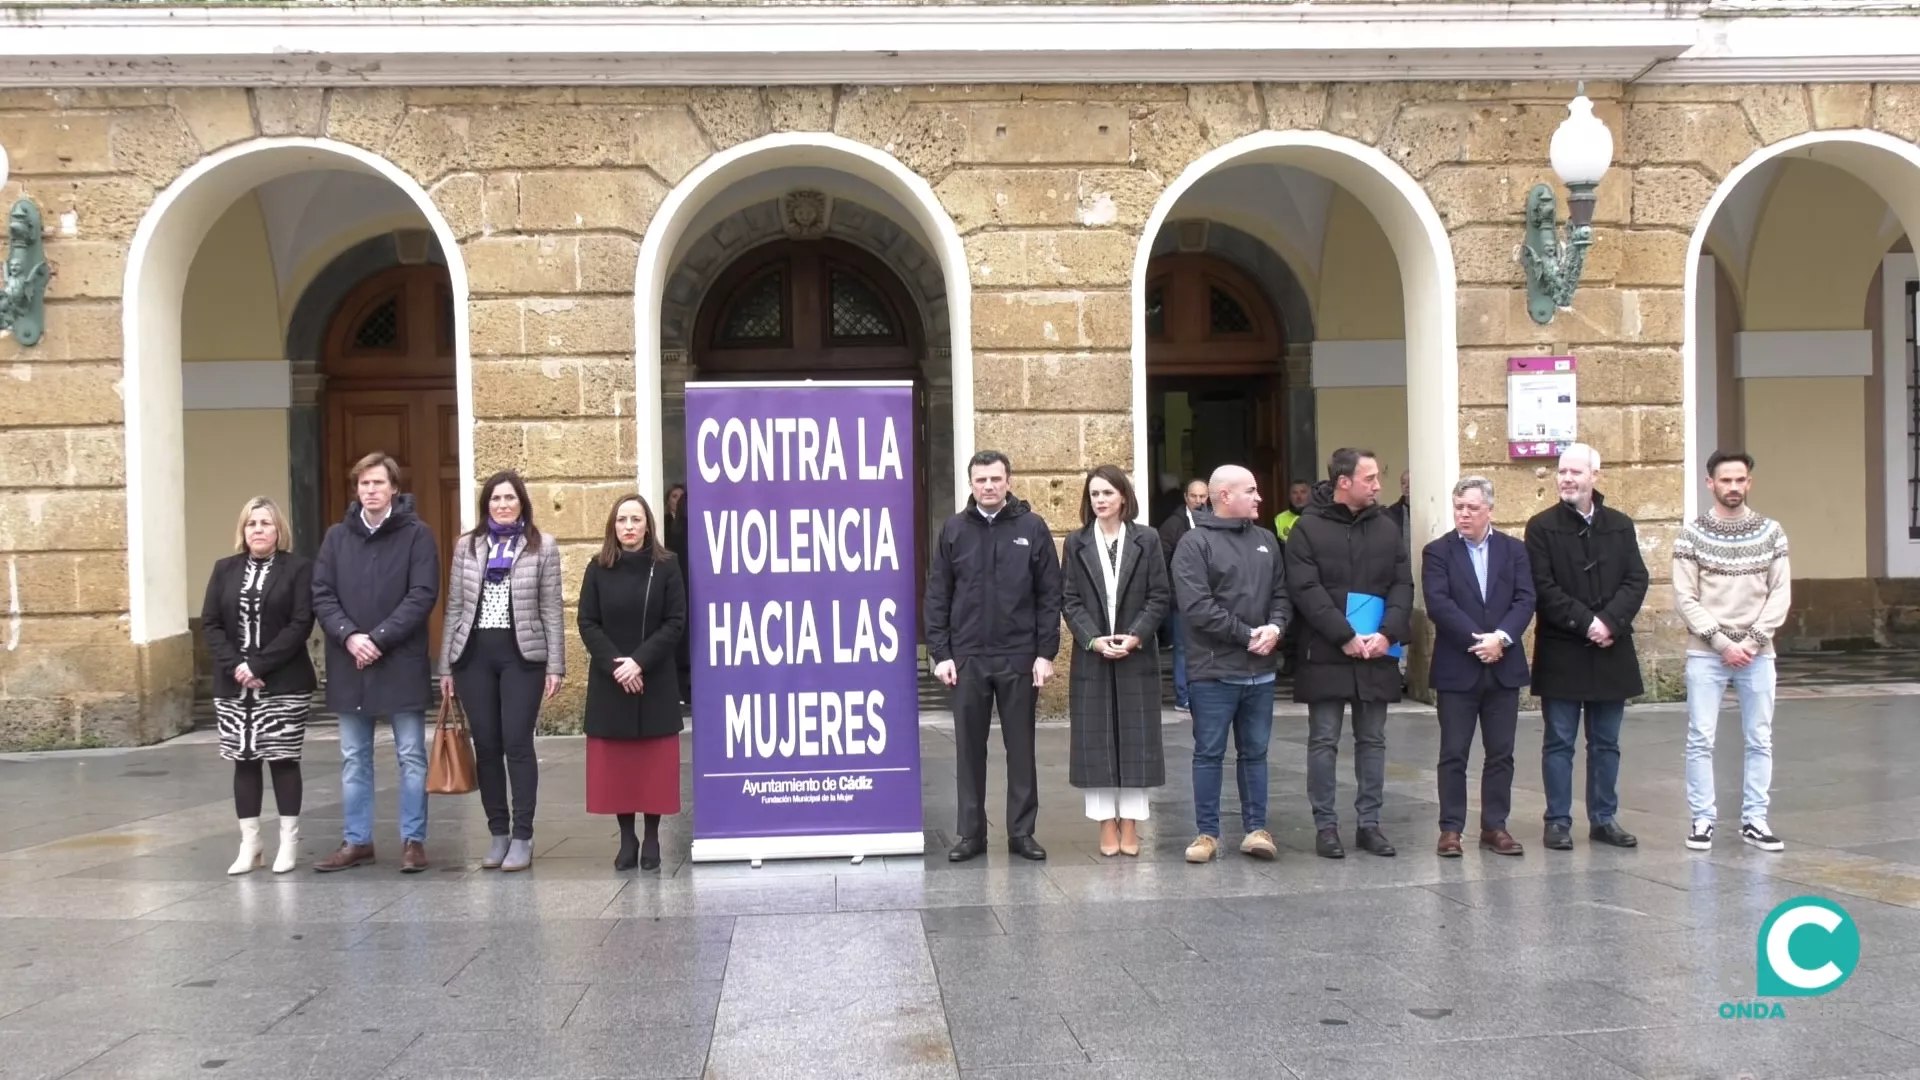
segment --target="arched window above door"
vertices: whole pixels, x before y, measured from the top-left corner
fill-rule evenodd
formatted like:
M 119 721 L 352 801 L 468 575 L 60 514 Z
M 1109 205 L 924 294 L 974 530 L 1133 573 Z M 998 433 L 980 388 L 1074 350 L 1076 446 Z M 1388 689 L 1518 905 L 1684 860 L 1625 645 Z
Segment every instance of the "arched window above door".
M 694 365 L 706 372 L 765 374 L 822 370 L 916 372 L 921 358 L 921 330 L 917 311 L 897 276 L 874 257 L 851 244 L 829 239 L 813 241 L 775 241 L 747 252 L 721 275 L 703 303 L 696 323 Z
M 1285 349 L 1284 331 L 1257 283 L 1231 264 L 1213 256 L 1180 254 L 1159 257 L 1150 265 L 1145 303 L 1149 372 L 1157 374 L 1263 374 L 1278 371 Z

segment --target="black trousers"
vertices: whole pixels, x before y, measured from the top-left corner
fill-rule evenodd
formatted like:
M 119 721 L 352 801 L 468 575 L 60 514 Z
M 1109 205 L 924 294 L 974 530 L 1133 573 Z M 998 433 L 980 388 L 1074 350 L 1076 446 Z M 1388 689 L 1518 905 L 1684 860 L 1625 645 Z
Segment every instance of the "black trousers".
M 453 674 L 457 695 L 468 719 L 475 748 L 477 780 L 491 835 L 509 835 L 509 790 L 511 786 L 511 837 L 524 840 L 532 839 L 538 780 L 534 737 L 545 681 L 544 665 L 522 660 L 513 630 L 474 630 Z
M 957 747 L 958 832 L 961 839 L 986 839 L 987 823 L 985 810 L 987 745 L 993 709 L 997 702 L 1007 763 L 1007 831 L 1009 838 L 1032 836 L 1038 811 L 1035 729 L 1037 691 L 1033 684 L 1033 657 L 957 657 L 957 683 L 950 693 Z
M 1467 811 L 1467 766 L 1476 727 L 1480 730 L 1484 759 L 1481 788 L 1481 830 L 1505 829 L 1510 811 L 1519 695 L 1519 689 L 1499 687 L 1489 671 L 1481 671 L 1479 687 L 1469 692 L 1437 692 L 1441 736 L 1438 775 L 1441 831 L 1463 832 Z

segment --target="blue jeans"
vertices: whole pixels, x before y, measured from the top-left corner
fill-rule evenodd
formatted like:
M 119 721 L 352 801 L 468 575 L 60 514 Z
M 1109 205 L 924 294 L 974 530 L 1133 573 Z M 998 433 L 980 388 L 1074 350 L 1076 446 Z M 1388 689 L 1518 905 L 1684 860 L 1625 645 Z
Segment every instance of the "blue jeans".
M 1198 833 L 1220 838 L 1220 804 L 1225 750 L 1229 729 L 1233 732 L 1236 757 L 1236 775 L 1244 830 L 1247 834 L 1266 828 L 1269 779 L 1267 755 L 1273 723 L 1275 682 L 1242 685 L 1212 680 L 1198 680 L 1190 684 L 1194 740 L 1193 785 Z
M 1612 822 L 1618 810 L 1619 737 L 1624 716 L 1625 701 L 1589 701 L 1543 698 L 1541 702 L 1545 723 L 1542 760 L 1543 781 L 1547 804 L 1545 824 L 1571 827 L 1572 763 L 1584 707 L 1587 737 L 1586 788 L 1587 815 L 1592 826 Z
M 1182 622 L 1177 608 L 1170 607 L 1165 622 L 1171 635 L 1174 694 L 1176 706 L 1180 708 L 1189 708 L 1191 702 L 1186 663 L 1186 645 L 1183 635 Z
M 1744 788 L 1741 815 L 1742 822 L 1767 818 L 1772 767 L 1771 728 L 1775 708 L 1776 672 L 1773 656 L 1756 656 L 1746 668 L 1730 668 L 1719 656 L 1688 654 L 1685 672 L 1689 721 L 1685 753 L 1685 771 L 1688 803 L 1692 818 L 1713 822 L 1716 816 L 1713 750 L 1719 712 L 1729 683 L 1736 689 L 1745 740 Z
M 342 759 L 342 791 L 345 843 L 356 845 L 371 845 L 374 820 L 375 775 L 373 757 L 375 718 L 370 714 L 341 713 L 339 719 Z M 425 842 L 428 817 L 426 785 L 427 767 L 425 720 L 423 712 L 397 713 L 390 717 L 401 778 L 399 804 L 401 840 Z

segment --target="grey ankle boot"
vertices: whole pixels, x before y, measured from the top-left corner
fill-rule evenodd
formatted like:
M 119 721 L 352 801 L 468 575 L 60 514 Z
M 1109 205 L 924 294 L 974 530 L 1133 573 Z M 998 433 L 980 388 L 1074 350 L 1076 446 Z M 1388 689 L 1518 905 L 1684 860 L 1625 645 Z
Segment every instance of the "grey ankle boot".
M 496 869 L 500 868 L 509 855 L 510 843 L 509 837 L 504 835 L 497 835 L 492 837 L 488 855 L 484 858 L 481 864 L 481 869 Z
M 512 839 L 501 868 L 505 872 L 521 871 L 529 868 L 532 860 L 531 847 L 531 840 Z

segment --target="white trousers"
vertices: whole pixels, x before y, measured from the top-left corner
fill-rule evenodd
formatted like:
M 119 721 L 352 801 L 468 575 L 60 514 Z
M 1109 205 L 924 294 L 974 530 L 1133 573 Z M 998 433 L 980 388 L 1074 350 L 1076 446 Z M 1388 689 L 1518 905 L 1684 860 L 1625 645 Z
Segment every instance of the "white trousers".
M 1122 818 L 1138 821 L 1148 820 L 1149 814 L 1148 790 L 1143 788 L 1104 788 L 1085 790 L 1086 815 L 1090 820 L 1101 821 Z

